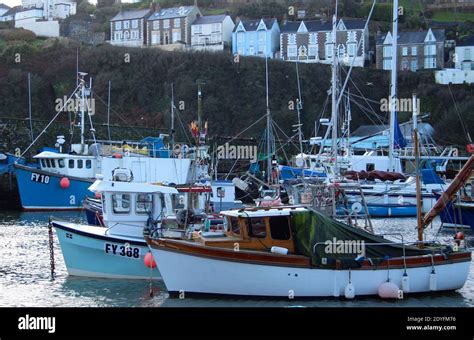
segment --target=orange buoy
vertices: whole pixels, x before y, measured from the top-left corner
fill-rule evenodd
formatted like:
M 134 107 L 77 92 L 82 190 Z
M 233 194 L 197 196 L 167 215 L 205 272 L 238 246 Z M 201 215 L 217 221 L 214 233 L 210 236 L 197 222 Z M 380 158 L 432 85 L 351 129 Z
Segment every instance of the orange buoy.
M 144 263 L 146 267 L 151 268 L 156 268 L 156 263 L 151 252 L 149 252 L 145 255 L 144 259 Z
M 59 182 L 61 188 L 64 189 L 65 189 L 69 188 L 70 184 L 70 180 L 68 178 L 64 177 L 62 179 L 61 177 L 60 184 Z

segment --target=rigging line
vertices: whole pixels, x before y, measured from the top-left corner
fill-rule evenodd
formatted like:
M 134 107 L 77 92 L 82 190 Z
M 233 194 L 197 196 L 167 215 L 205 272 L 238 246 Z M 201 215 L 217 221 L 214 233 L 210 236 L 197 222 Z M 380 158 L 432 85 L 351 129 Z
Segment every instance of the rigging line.
M 285 137 L 286 138 L 288 142 L 284 144 L 286 144 L 291 143 L 296 149 L 300 148 L 292 141 L 292 138 L 291 138 L 287 135 L 286 134 L 279 126 L 276 122 L 273 121 L 273 123 L 277 128 L 278 126 L 278 128 Z
M 358 102 L 351 99 L 348 99 L 359 108 L 362 114 L 363 114 L 375 125 L 385 125 L 383 121 L 381 121 L 377 122 L 377 121 L 373 119 L 372 115 L 370 115 L 370 112 L 365 111 L 368 110 L 364 107 Z
M 356 98 L 361 98 L 368 102 L 372 102 L 372 103 L 380 105 L 380 101 L 375 101 L 377 100 L 370 99 L 362 95 L 362 96 L 352 93 L 351 96 L 358 97 Z M 352 84 L 355 84 L 352 79 Z M 347 91 L 344 92 L 347 93 Z
M 19 159 L 25 155 L 25 154 L 36 142 L 46 131 L 49 127 L 54 121 L 62 112 L 74 95 L 80 86 L 81 85 L 78 85 L 63 105 L 57 112 L 55 116 L 52 119 L 40 133 L 36 137 L 32 142 L 15 161 L 15 165 L 17 163 Z
M 188 129 L 186 129 L 186 128 L 183 121 L 181 117 L 181 111 L 180 111 L 174 106 L 175 110 L 176 108 L 176 115 L 178 118 L 179 123 L 184 135 L 186 138 L 189 144 L 192 145 L 192 142 L 190 138 L 188 133 L 189 133 Z
M 458 116 L 462 127 L 466 137 L 467 138 L 469 143 L 472 143 L 472 140 L 470 135 L 465 126 L 464 120 L 463 120 L 459 110 L 455 99 L 450 85 L 448 83 L 448 88 L 452 99 L 454 104 L 455 110 Z
M 95 129 L 94 129 L 90 112 L 89 101 L 87 100 L 85 101 L 88 114 L 87 114 L 89 119 L 90 127 L 90 131 L 91 133 L 95 144 L 97 144 L 95 133 Z M 93 92 L 91 90 L 91 95 L 90 97 L 92 101 L 92 96 Z

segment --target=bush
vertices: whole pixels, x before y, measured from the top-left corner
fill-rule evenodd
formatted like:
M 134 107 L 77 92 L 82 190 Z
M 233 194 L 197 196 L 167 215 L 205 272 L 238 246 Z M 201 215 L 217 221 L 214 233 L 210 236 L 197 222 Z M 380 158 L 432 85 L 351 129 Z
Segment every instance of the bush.
M 13 29 L 4 29 L 0 30 L 0 38 L 1 38 L 6 41 L 32 41 L 36 39 L 36 36 L 32 31 L 26 30 L 22 28 L 17 28 Z

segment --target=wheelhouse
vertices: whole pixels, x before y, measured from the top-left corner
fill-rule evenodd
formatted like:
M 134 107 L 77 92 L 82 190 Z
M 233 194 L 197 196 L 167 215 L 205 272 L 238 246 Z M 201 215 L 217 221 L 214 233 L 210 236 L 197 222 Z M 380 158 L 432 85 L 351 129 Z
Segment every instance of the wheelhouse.
M 39 166 L 40 169 L 48 172 L 66 176 L 70 176 L 84 178 L 94 178 L 97 167 L 97 158 L 92 156 L 78 155 L 64 154 L 47 151 L 44 151 L 33 157 L 38 160 Z

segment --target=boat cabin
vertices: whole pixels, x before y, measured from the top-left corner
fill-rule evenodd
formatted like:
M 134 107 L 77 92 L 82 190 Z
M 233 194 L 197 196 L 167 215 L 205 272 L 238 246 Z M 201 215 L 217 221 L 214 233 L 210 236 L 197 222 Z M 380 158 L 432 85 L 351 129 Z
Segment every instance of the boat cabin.
M 226 231 L 224 237 L 202 237 L 197 240 L 207 246 L 216 247 L 233 248 L 259 250 L 269 250 L 273 247 L 287 248 L 289 254 L 295 253 L 294 241 L 291 229 L 290 220 L 291 211 L 302 211 L 307 210 L 303 207 L 292 207 L 287 206 L 279 208 L 251 208 L 221 212 L 224 216 L 224 223 Z
M 48 151 L 44 151 L 34 156 L 34 158 L 38 160 L 40 170 L 47 171 L 47 172 L 70 177 L 87 178 L 94 178 L 97 171 L 97 158 L 93 156 L 83 155 L 65 154 Z

